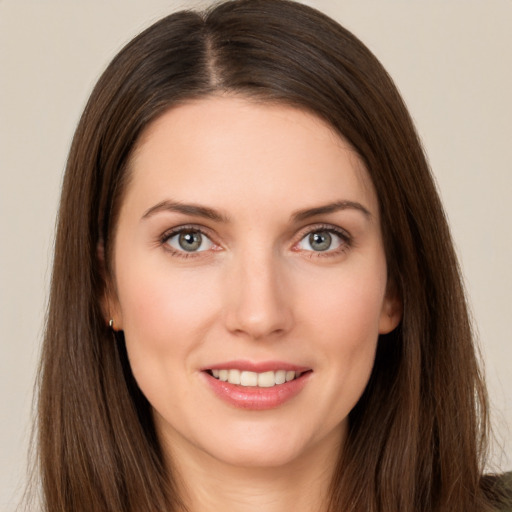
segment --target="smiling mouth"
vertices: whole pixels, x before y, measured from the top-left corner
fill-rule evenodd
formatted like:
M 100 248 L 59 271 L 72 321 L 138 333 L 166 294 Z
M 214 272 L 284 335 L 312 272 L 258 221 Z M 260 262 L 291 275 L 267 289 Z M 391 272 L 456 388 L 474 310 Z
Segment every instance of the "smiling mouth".
M 228 383 L 245 387 L 253 387 L 268 388 L 281 385 L 299 378 L 302 375 L 308 372 L 304 372 L 289 370 L 268 371 L 259 373 L 250 371 L 244 371 L 236 369 L 213 369 L 206 372 L 216 379 Z

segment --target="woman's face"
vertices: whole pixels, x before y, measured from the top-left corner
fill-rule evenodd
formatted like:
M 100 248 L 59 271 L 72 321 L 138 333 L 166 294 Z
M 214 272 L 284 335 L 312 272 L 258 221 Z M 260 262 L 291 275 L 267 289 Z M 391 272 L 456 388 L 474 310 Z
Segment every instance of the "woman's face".
M 144 132 L 131 161 L 131 178 L 120 212 L 114 251 L 115 293 L 106 302 L 116 328 L 124 331 L 129 359 L 135 379 L 153 408 L 156 427 L 164 446 L 196 457 L 244 466 L 275 466 L 290 463 L 321 447 L 336 450 L 344 436 L 348 415 L 362 394 L 371 373 L 379 334 L 391 331 L 400 320 L 400 307 L 395 298 L 387 295 L 386 267 L 376 194 L 364 166 L 352 148 L 316 116 L 290 107 L 263 104 L 225 95 L 194 101 L 166 112 Z

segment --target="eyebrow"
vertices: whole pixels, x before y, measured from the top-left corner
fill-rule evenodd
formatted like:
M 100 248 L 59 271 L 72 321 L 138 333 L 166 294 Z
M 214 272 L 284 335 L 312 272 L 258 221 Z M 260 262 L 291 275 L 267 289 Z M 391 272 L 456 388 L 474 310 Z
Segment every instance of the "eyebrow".
M 146 219 L 160 212 L 172 212 L 206 218 L 218 222 L 227 223 L 229 219 L 224 215 L 217 211 L 211 208 L 194 204 L 187 204 L 169 200 L 165 200 L 148 209 L 143 215 L 141 219 Z
M 343 201 L 338 201 L 316 207 L 296 211 L 291 216 L 292 222 L 298 222 L 303 221 L 315 216 L 328 214 L 343 210 L 352 209 L 362 212 L 368 220 L 372 220 L 373 217 L 369 210 L 359 203 L 353 201 L 341 200 Z
M 160 212 L 172 212 L 206 218 L 215 222 L 228 223 L 230 218 L 214 209 L 196 204 L 190 204 L 168 200 L 164 200 L 151 207 L 143 214 L 142 219 L 146 219 Z M 352 201 L 342 200 L 311 208 L 295 211 L 291 216 L 292 222 L 300 222 L 315 216 L 328 214 L 343 210 L 352 209 L 362 212 L 369 221 L 373 218 L 369 210 L 359 203 Z

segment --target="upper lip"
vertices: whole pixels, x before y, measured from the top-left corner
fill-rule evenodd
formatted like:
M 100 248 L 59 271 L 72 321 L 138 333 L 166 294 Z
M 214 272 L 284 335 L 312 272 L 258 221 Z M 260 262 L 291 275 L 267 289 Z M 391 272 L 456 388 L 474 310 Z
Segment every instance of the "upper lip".
M 257 373 L 261 373 L 269 371 L 276 371 L 281 370 L 303 372 L 310 370 L 312 368 L 281 361 L 265 361 L 257 362 L 245 360 L 233 360 L 215 364 L 202 368 L 202 371 L 218 369 L 218 370 L 225 369 L 237 369 L 243 371 L 249 371 Z

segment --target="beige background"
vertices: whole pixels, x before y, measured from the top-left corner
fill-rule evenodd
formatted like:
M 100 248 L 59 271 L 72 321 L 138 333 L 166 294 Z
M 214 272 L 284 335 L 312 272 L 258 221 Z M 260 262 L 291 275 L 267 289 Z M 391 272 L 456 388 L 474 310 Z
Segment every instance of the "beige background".
M 319 0 L 306 2 L 330 14 L 355 33 L 375 52 L 395 79 L 415 119 L 435 173 L 450 218 L 481 339 L 498 434 L 503 449 L 495 448 L 495 463 L 512 470 L 512 337 L 509 325 L 512 318 L 512 271 L 511 202 L 512 184 L 512 2 L 508 0 L 431 0 L 425 1 L 399 0 Z M 148 0 L 74 0 L 0 0 L 0 408 L 0 510 L 14 510 L 15 497 L 23 483 L 33 382 L 45 308 L 50 267 L 54 219 L 62 173 L 72 133 L 90 90 L 103 68 L 126 41 L 157 18 L 180 7 L 204 5 L 209 2 Z

